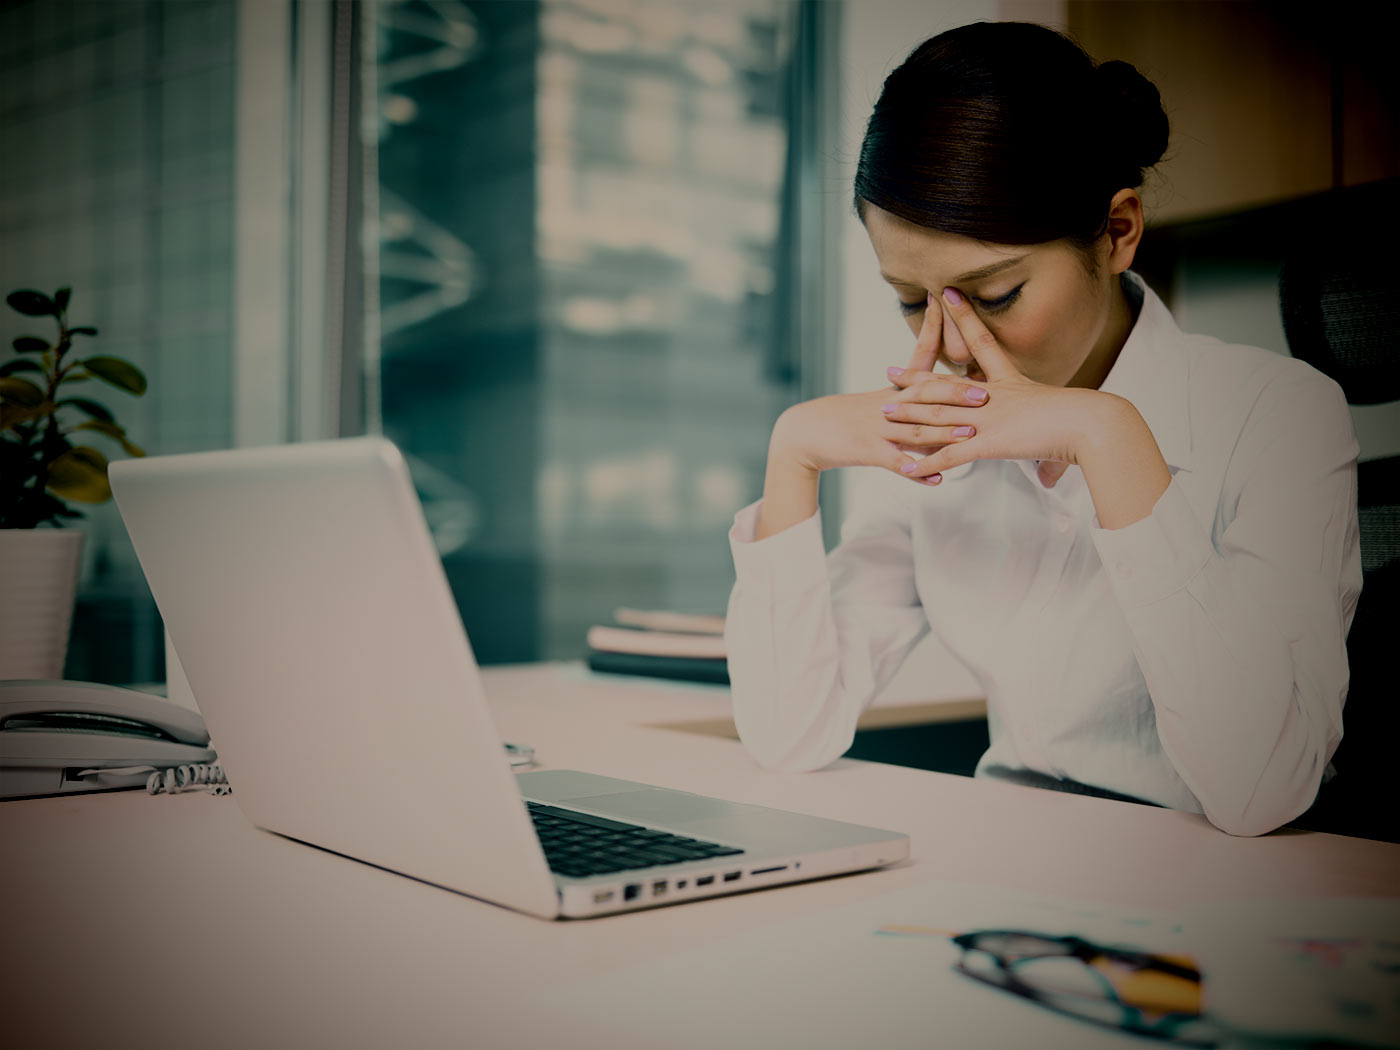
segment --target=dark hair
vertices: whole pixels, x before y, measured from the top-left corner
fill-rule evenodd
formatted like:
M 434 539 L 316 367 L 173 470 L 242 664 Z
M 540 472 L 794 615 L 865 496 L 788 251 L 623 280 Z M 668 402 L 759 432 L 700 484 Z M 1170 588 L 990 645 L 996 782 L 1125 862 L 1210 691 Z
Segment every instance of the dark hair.
M 867 126 L 854 182 L 856 212 L 867 202 L 918 225 L 991 243 L 1034 244 L 1068 238 L 1084 249 L 1098 240 L 1105 228 L 1110 200 L 1120 189 L 1142 185 L 1144 170 L 1159 162 L 1167 146 L 1169 126 L 1156 88 L 1130 64 L 1113 60 L 1098 65 L 1075 43 L 1051 29 L 1030 23 L 995 22 L 967 24 L 927 40 L 888 76 Z

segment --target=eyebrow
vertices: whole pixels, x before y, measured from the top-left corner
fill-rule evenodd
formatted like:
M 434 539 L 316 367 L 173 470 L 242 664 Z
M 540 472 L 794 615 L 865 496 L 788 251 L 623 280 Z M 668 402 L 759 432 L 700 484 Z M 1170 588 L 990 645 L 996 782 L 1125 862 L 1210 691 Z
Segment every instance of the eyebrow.
M 955 284 L 969 283 L 986 278 L 1010 268 L 1025 260 L 1030 253 L 1024 253 L 1020 255 L 999 261 L 967 272 L 961 275 L 956 279 Z M 887 274 L 882 271 L 881 276 L 888 282 L 894 284 L 903 284 L 914 286 L 915 282 L 910 282 L 894 276 Z

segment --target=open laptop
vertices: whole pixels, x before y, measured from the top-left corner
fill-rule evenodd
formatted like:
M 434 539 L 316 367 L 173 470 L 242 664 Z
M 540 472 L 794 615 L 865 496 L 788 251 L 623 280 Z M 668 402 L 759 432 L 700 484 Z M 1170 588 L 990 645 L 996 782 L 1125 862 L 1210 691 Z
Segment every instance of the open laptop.
M 359 439 L 129 460 L 112 464 L 110 477 L 120 512 L 241 809 L 260 828 L 540 917 L 584 917 L 700 898 L 877 867 L 908 856 L 906 835 L 569 770 L 512 771 L 487 706 L 481 678 L 403 458 L 386 439 Z

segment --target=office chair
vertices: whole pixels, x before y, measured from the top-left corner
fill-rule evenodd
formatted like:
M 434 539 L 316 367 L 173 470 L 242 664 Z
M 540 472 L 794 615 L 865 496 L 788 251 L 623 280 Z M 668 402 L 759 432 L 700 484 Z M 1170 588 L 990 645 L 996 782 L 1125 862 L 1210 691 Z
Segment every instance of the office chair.
M 1294 826 L 1400 842 L 1400 708 L 1400 646 L 1394 630 L 1400 626 L 1400 459 L 1399 455 L 1358 464 L 1358 510 L 1364 583 L 1347 643 L 1351 680 L 1344 712 L 1344 737 L 1333 760 L 1337 775 L 1320 789 L 1316 803 Z M 1371 405 L 1400 400 L 1400 261 L 1388 254 L 1380 230 L 1396 226 L 1337 210 L 1323 225 L 1328 232 L 1315 238 L 1286 262 L 1280 277 L 1280 303 L 1290 351 L 1338 382 L 1350 404 Z

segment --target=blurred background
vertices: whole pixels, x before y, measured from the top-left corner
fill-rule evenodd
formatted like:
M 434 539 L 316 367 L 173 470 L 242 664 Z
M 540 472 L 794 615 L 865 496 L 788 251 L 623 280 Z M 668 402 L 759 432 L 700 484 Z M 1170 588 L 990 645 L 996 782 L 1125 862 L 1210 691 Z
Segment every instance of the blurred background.
M 1157 82 L 1174 125 L 1172 149 L 1144 193 L 1152 224 L 1137 267 L 1171 305 L 1183 327 L 1288 353 L 1277 304 L 1277 273 L 1291 245 L 1334 199 L 1390 201 L 1400 170 L 1397 82 L 1366 19 L 1315 19 L 1300 4 L 977 0 L 2 0 L 0 22 L 0 274 L 4 289 L 74 287 L 70 319 L 100 328 L 100 351 L 134 360 L 151 378 L 148 396 L 112 405 L 134 440 L 154 454 L 383 432 L 405 450 L 474 648 L 482 664 L 580 657 L 586 628 L 622 606 L 722 613 L 733 578 L 725 533 L 735 511 L 760 495 L 768 430 L 786 405 L 822 393 L 876 388 L 913 345 L 849 202 L 863 124 L 886 73 L 926 36 L 975 19 L 1035 20 L 1071 32 L 1097 59 L 1126 58 Z M 66 677 L 120 683 L 164 680 L 163 630 L 114 506 L 92 508 Z M 901 482 L 879 471 L 823 478 L 824 529 L 833 543 L 845 509 Z M 1395 405 L 1355 408 L 1363 459 L 1400 453 Z M 954 695 L 972 680 L 931 642 L 900 675 Z M 32 323 L 6 311 L 6 342 Z

